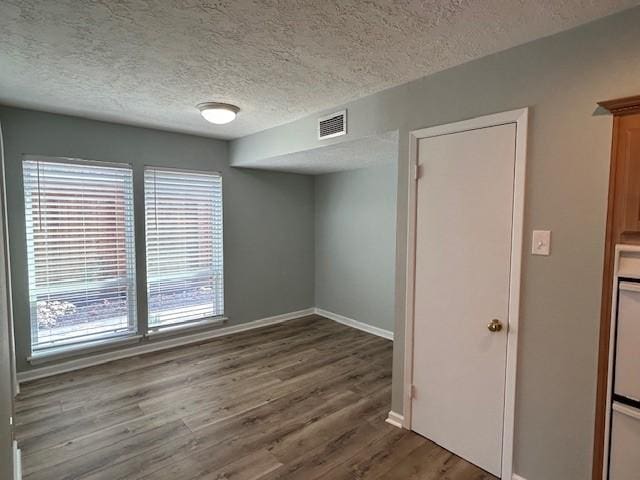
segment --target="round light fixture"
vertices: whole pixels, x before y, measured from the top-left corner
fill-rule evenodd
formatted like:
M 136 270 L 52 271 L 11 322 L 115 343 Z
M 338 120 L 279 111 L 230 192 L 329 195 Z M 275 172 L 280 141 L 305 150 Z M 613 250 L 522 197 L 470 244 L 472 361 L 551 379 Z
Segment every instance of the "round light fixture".
M 206 102 L 198 105 L 197 106 L 205 120 L 218 125 L 226 124 L 234 120 L 237 114 L 240 110 L 237 106 L 229 104 L 213 102 Z

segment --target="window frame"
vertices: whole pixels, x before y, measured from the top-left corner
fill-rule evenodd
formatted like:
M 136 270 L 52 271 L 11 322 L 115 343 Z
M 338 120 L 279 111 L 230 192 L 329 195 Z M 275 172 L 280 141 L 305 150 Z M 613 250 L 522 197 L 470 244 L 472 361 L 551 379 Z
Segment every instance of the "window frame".
M 225 277 L 224 246 L 224 179 L 221 171 L 162 166 L 160 165 L 145 164 L 142 169 L 143 198 L 144 248 L 144 263 L 145 267 L 144 292 L 146 303 L 146 308 L 144 315 L 146 326 L 145 337 L 158 337 L 182 332 L 185 330 L 203 328 L 226 321 Z M 218 177 L 220 184 L 220 239 L 221 245 L 220 252 L 221 272 L 221 291 L 222 308 L 220 313 L 182 321 L 163 324 L 152 324 L 150 308 L 149 256 L 147 214 L 147 194 L 146 175 L 148 171 L 183 173 Z
M 137 311 L 139 302 L 137 267 L 137 242 L 136 233 L 135 170 L 131 162 L 115 162 L 83 159 L 71 157 L 34 155 L 23 155 L 21 161 L 22 195 L 24 211 L 22 216 L 25 228 L 25 246 L 27 293 L 26 298 L 30 332 L 29 345 L 30 353 L 29 360 L 45 357 L 55 357 L 66 352 L 74 352 L 79 350 L 94 349 L 101 344 L 107 346 L 117 343 L 128 342 L 141 337 L 140 333 L 140 319 Z M 30 228 L 28 218 L 29 214 L 27 197 L 28 191 L 25 172 L 25 166 L 26 162 L 48 163 L 84 167 L 104 167 L 130 171 L 125 194 L 130 194 L 130 202 L 125 202 L 125 211 L 130 220 L 125 226 L 127 240 L 124 248 L 127 268 L 125 275 L 127 279 L 126 287 L 127 295 L 127 329 L 122 331 L 104 332 L 55 341 L 48 344 L 44 343 L 40 345 L 33 342 L 38 336 L 37 313 L 37 302 L 32 302 L 35 279 L 35 264 L 32 265 L 35 254 L 34 247 L 29 243 Z

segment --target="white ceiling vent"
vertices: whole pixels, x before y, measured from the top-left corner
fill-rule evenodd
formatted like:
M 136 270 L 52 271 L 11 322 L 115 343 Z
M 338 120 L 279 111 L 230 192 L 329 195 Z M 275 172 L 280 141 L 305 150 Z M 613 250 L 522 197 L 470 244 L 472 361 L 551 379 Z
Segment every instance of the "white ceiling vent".
M 345 135 L 347 132 L 347 110 L 336 112 L 318 119 L 318 139 L 325 139 Z

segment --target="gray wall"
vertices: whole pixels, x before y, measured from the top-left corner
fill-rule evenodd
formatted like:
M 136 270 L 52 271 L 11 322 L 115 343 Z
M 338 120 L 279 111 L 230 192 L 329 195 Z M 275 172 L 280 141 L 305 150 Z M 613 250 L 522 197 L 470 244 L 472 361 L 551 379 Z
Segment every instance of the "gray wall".
M 10 480 L 13 476 L 13 433 L 10 419 L 13 415 L 14 386 L 13 375 L 13 354 L 11 344 L 11 335 L 10 316 L 8 306 L 8 286 L 6 280 L 6 261 L 4 236 L 5 230 L 4 223 L 0 227 L 0 359 L 0 480 Z M 2 130 L 0 124 L 0 161 L 2 158 Z M 4 210 L 4 202 L 0 199 L 0 213 Z M 0 174 L 0 185 L 2 185 L 2 179 Z
M 525 232 L 521 300 L 515 443 L 515 472 L 530 480 L 583 480 L 590 477 L 596 385 L 597 344 L 612 117 L 596 110 L 596 101 L 640 93 L 640 7 L 591 24 L 484 58 L 348 104 L 350 137 L 400 129 L 398 182 L 396 297 L 396 338 L 403 338 L 406 247 L 408 152 L 410 130 L 527 106 L 531 107 L 526 187 Z M 240 165 L 249 158 L 282 154 L 316 146 L 314 116 L 235 141 L 231 146 L 232 163 Z M 535 227 L 553 230 L 552 256 L 530 257 L 530 234 Z M 394 348 L 393 409 L 402 413 L 403 343 L 397 341 Z
M 226 312 L 231 325 L 311 307 L 314 301 L 314 201 L 313 178 L 300 175 L 229 168 L 227 142 L 199 137 L 11 108 L 0 107 L 0 119 L 4 131 L 7 185 L 8 216 L 18 370 L 22 371 L 31 367 L 25 360 L 29 354 L 29 318 L 24 209 L 21 167 L 22 154 L 72 157 L 117 162 L 130 162 L 133 166 L 137 248 L 137 264 L 139 315 L 146 311 L 144 280 L 145 265 L 144 248 L 143 165 L 180 166 L 190 169 L 214 170 L 222 172 L 224 194 L 225 290 Z
M 0 184 L 1 188 L 0 195 L 0 216 L 3 220 L 0 230 L 0 370 L 0 479 L 8 479 L 13 478 L 13 428 L 11 420 L 14 413 L 13 399 L 16 393 L 15 368 L 15 358 L 13 348 L 14 343 L 9 302 L 9 295 L 10 287 L 8 283 L 8 273 L 7 268 L 8 262 L 5 239 L 6 235 L 4 218 L 6 211 L 4 199 L 4 173 L 0 166 Z M 0 121 L 0 161 L 4 158 L 3 154 L 4 150 L 3 145 L 2 126 Z
M 362 169 L 316 176 L 315 185 L 315 306 L 392 332 L 394 331 L 395 250 L 397 162 L 394 160 Z
M 4 269 L 5 265 L 4 254 L 4 245 L 0 242 L 0 274 L 2 277 L 0 280 L 0 480 L 10 480 L 13 476 L 13 432 L 10 423 L 10 419 L 13 414 L 13 401 L 14 397 L 12 373 L 11 372 L 11 350 L 8 309 L 5 298 L 6 290 L 6 284 L 4 280 Z

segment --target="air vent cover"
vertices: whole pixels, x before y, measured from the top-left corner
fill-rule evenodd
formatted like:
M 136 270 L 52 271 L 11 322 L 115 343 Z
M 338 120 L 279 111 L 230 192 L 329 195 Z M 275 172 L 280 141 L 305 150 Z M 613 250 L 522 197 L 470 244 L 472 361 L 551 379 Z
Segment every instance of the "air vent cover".
M 347 132 L 347 125 L 346 110 L 333 113 L 327 116 L 318 119 L 318 139 L 325 139 L 345 135 Z

